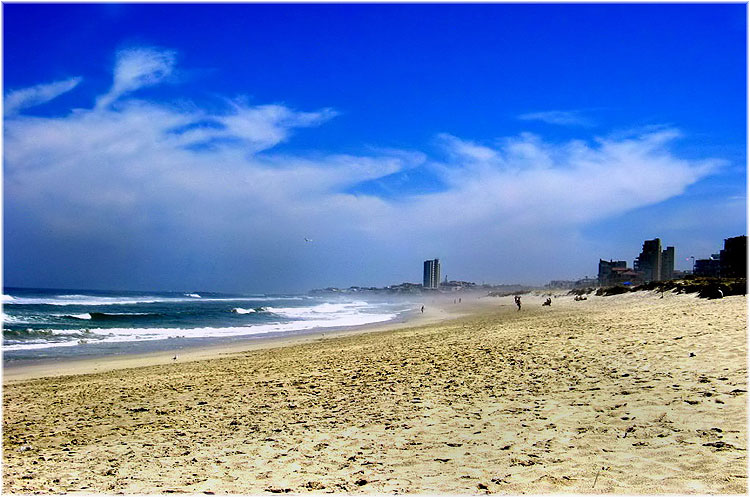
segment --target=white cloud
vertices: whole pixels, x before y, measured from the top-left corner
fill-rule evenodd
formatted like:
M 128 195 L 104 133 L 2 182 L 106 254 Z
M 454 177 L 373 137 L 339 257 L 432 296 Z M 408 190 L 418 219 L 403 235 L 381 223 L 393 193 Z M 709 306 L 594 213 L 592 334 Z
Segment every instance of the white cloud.
M 45 84 L 41 84 L 28 88 L 13 91 L 7 94 L 4 100 L 4 113 L 7 117 L 13 115 L 23 109 L 45 103 L 75 88 L 83 78 L 75 77 L 66 80 Z
M 465 162 L 439 169 L 449 187 L 448 192 L 435 195 L 435 204 L 427 209 L 440 209 L 440 205 L 462 205 L 461 213 L 453 217 L 448 211 L 440 218 L 456 225 L 462 224 L 467 210 L 471 212 L 471 216 L 488 222 L 494 217 L 502 218 L 505 224 L 515 226 L 547 227 L 564 225 L 575 226 L 662 201 L 682 193 L 687 186 L 712 173 L 721 165 L 721 161 L 686 161 L 673 156 L 667 149 L 668 141 L 678 135 L 674 130 L 617 140 L 601 139 L 595 146 L 576 141 L 557 145 L 547 144 L 538 137 L 528 134 L 502 140 L 497 148 L 485 154 L 486 160 Z M 460 155 L 466 146 L 462 141 L 454 139 L 453 146 Z
M 89 278 L 108 272 L 120 278 L 162 278 L 163 282 L 210 282 L 217 288 L 260 288 L 268 292 L 276 279 L 299 290 L 317 284 L 391 282 L 424 258 L 435 256 L 453 258 L 452 274 L 466 278 L 498 280 L 500 274 L 523 281 L 532 266 L 546 272 L 564 256 L 549 257 L 550 249 L 575 250 L 580 230 L 588 224 L 674 197 L 721 166 L 719 160 L 688 161 L 671 154 L 669 145 L 679 134 L 671 128 L 630 135 L 556 144 L 527 133 L 484 144 L 445 134 L 439 136 L 446 160 L 428 159 L 428 153 L 384 150 L 368 155 L 338 155 L 321 152 L 313 156 L 275 153 L 271 147 L 288 139 L 295 128 L 319 125 L 336 114 L 330 108 L 305 113 L 280 105 L 251 106 L 235 101 L 223 112 L 122 99 L 126 92 L 162 80 L 172 69 L 174 56 L 149 50 L 119 54 L 114 86 L 91 110 L 79 110 L 63 117 L 42 118 L 19 115 L 5 122 L 5 174 L 6 216 L 19 219 L 49 245 L 67 243 L 81 250 L 107 242 L 113 249 L 106 268 L 91 264 Z M 409 169 L 421 165 L 439 177 L 445 190 L 434 193 L 385 199 L 372 195 L 345 193 L 358 184 Z M 186 273 L 183 266 L 193 260 L 205 261 L 191 271 Z M 56 253 L 46 264 L 66 264 Z M 315 244 L 296 243 L 306 236 L 316 240 Z M 305 271 L 283 276 L 297 265 Z M 116 109 L 106 104 L 121 97 Z
M 475 143 L 468 140 L 463 140 L 451 135 L 447 133 L 441 133 L 438 137 L 441 141 L 445 150 L 455 159 L 459 161 L 491 161 L 497 158 L 496 152 L 490 148 Z
M 552 110 L 554 111 L 533 112 L 523 114 L 518 116 L 519 119 L 527 121 L 541 121 L 550 124 L 565 126 L 591 126 L 594 124 L 592 120 L 584 116 L 578 111 L 566 111 Z
M 337 114 L 331 109 L 325 109 L 315 112 L 298 112 L 280 105 L 265 105 L 250 107 L 235 103 L 232 112 L 226 115 L 214 116 L 217 122 L 223 125 L 223 129 L 215 129 L 208 132 L 207 139 L 228 138 L 233 137 L 244 141 L 256 151 L 266 149 L 287 139 L 289 130 L 296 127 L 303 127 L 319 125 Z
M 109 105 L 123 95 L 143 87 L 154 85 L 162 81 L 171 74 L 176 60 L 176 53 L 172 51 L 149 48 L 135 48 L 120 51 L 117 55 L 115 64 L 113 85 L 107 94 L 100 97 L 97 102 L 97 107 L 103 108 Z

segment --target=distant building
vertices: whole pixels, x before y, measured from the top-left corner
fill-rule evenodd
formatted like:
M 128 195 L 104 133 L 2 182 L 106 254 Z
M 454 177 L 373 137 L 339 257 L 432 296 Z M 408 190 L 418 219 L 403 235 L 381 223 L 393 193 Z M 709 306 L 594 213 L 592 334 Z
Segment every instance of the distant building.
M 675 247 L 667 247 L 661 254 L 661 270 L 660 279 L 664 281 L 674 279 Z
M 405 282 L 397 285 L 390 285 L 385 288 L 390 293 L 399 293 L 418 294 L 421 292 L 422 286 L 418 284 Z
M 667 247 L 662 251 L 660 238 L 651 239 L 644 241 L 641 252 L 634 262 L 633 269 L 627 268 L 626 261 L 608 261 L 600 259 L 599 263 L 598 284 L 602 286 L 623 285 L 639 285 L 646 282 L 668 280 L 674 279 L 675 247 Z
M 440 282 L 440 264 L 439 259 L 430 260 L 424 261 L 423 282 L 423 288 L 438 289 Z
M 747 269 L 747 236 L 730 237 L 724 240 L 724 249 L 720 251 L 719 259 L 720 271 L 720 277 L 739 278 L 746 277 Z
M 661 280 L 661 263 L 662 256 L 661 241 L 658 237 L 654 239 L 644 241 L 642 251 L 638 257 L 634 262 L 634 268 L 636 272 L 642 273 L 645 282 Z
M 640 285 L 644 283 L 642 277 L 642 273 L 636 272 L 632 269 L 629 268 L 623 271 L 618 275 L 623 285 Z
M 642 273 L 633 271 L 633 269 L 625 267 L 617 267 L 612 269 L 612 274 L 607 284 L 611 286 L 616 285 L 639 285 L 643 283 Z
M 626 261 L 607 261 L 600 259 L 598 271 L 598 284 L 603 286 L 617 284 L 611 280 L 613 280 L 616 274 L 613 270 L 616 268 L 626 269 L 627 265 Z
M 597 285 L 598 283 L 598 279 L 585 277 L 574 282 L 574 287 L 577 288 L 592 287 Z
M 454 280 L 448 281 L 446 276 L 445 281 L 441 285 L 442 289 L 454 291 L 458 291 L 462 290 L 476 287 L 476 284 L 474 282 L 462 281 L 458 281 Z
M 695 260 L 693 273 L 695 276 L 710 277 L 719 277 L 721 268 L 720 263 L 720 258 L 719 254 L 712 254 L 710 259 L 699 259 Z

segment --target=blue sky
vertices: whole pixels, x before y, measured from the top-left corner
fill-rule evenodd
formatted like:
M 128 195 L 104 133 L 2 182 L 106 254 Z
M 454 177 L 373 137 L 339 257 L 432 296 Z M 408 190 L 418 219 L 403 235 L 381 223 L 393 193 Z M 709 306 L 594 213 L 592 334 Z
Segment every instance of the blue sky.
M 263 291 L 303 291 L 316 286 L 380 285 L 421 279 L 421 261 L 439 256 L 449 278 L 503 283 L 540 283 L 595 274 L 598 258 L 634 259 L 644 239 L 656 237 L 677 249 L 678 267 L 689 267 L 684 258 L 717 252 L 726 237 L 746 234 L 746 5 L 346 5 L 4 4 L 4 276 L 6 285 L 85 288 Z

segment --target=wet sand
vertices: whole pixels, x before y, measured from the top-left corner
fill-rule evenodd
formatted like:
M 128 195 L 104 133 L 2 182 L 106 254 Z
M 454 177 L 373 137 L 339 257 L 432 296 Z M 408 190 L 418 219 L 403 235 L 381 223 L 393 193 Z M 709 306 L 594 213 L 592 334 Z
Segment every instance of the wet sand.
M 591 297 L 580 303 L 567 296 L 553 299 L 552 307 L 541 307 L 542 296 L 523 297 L 524 309 L 517 313 L 510 297 L 495 299 L 493 309 L 446 322 L 332 338 L 227 354 L 212 358 L 48 378 L 4 379 L 3 484 L 4 492 L 169 493 L 406 493 L 564 492 L 585 493 L 743 493 L 747 491 L 746 425 L 747 303 L 745 296 L 706 301 L 693 296 L 639 292 L 612 297 Z

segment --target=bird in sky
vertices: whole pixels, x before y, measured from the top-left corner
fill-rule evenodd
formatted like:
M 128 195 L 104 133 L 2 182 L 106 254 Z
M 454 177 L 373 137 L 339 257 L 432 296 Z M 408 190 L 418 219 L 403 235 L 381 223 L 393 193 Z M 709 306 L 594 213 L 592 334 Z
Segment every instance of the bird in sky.
M 313 242 L 313 239 L 311 239 L 306 237 L 304 238 L 305 242 Z

